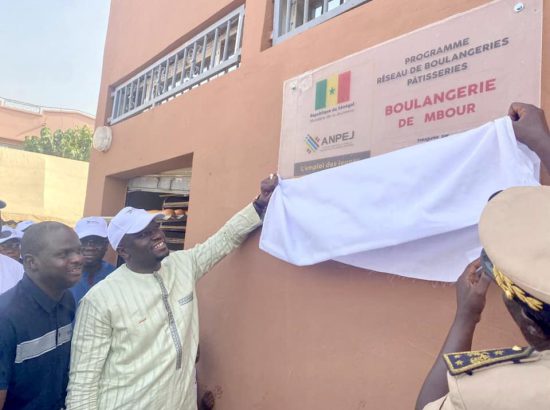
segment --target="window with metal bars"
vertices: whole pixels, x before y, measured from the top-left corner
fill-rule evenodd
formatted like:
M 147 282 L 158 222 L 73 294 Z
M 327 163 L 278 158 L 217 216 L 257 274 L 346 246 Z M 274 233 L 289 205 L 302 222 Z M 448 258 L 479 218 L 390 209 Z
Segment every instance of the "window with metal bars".
M 193 38 L 177 49 L 164 56 L 136 75 L 122 84 L 116 87 L 112 94 L 113 102 L 111 116 L 108 123 L 113 124 L 160 104 L 212 79 L 235 69 L 240 64 L 240 57 L 244 15 L 244 4 Z
M 371 0 L 275 0 L 273 43 L 275 44 L 289 37 L 321 23 L 342 13 L 354 7 Z

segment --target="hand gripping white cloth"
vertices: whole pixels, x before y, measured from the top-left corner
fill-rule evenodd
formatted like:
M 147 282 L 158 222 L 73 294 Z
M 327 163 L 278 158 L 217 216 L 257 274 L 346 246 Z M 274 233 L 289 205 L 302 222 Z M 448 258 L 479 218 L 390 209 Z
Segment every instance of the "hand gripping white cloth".
M 510 119 L 503 117 L 472 130 L 368 159 L 294 179 L 281 180 L 272 196 L 265 216 L 259 247 L 274 256 L 298 266 L 309 265 L 332 259 L 358 267 L 415 278 L 439 281 L 455 281 L 467 264 L 478 256 L 481 249 L 477 232 L 477 225 L 482 210 L 490 195 L 499 190 L 514 186 L 539 185 L 540 160 L 531 150 L 516 141 Z

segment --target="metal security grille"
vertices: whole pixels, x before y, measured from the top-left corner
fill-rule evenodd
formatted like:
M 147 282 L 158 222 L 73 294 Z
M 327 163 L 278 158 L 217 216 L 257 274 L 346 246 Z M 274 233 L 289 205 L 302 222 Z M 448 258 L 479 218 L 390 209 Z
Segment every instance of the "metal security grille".
M 124 83 L 116 87 L 112 94 L 114 100 L 112 113 L 108 123 L 113 124 L 175 97 L 188 90 L 235 69 L 240 61 L 242 30 L 243 32 L 244 4 L 199 34 L 179 48 L 163 57 Z
M 273 42 L 275 44 L 291 36 L 308 29 L 350 9 L 369 0 L 275 0 L 274 29 Z

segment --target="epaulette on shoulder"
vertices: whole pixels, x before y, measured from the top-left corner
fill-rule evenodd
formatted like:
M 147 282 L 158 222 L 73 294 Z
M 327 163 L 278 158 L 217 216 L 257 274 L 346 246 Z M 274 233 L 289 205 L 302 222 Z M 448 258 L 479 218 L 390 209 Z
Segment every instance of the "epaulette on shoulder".
M 471 375 L 473 370 L 509 361 L 518 362 L 522 359 L 529 357 L 534 350 L 532 347 L 521 347 L 515 346 L 511 348 L 494 349 L 479 351 L 460 352 L 444 354 L 443 357 L 448 369 L 449 373 L 454 376 L 466 373 Z

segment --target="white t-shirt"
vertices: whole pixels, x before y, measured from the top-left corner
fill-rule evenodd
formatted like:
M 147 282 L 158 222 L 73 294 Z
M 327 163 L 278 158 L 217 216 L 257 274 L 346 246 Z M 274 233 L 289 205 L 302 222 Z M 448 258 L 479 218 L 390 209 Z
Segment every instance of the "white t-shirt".
M 23 267 L 20 263 L 9 257 L 4 255 L 0 255 L 0 295 L 14 286 L 20 281 L 23 276 L 24 271 Z

